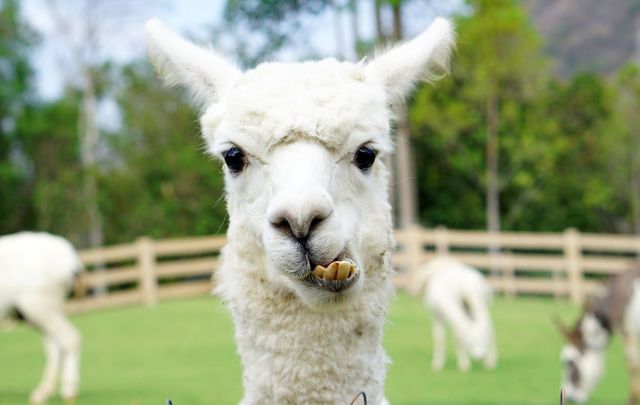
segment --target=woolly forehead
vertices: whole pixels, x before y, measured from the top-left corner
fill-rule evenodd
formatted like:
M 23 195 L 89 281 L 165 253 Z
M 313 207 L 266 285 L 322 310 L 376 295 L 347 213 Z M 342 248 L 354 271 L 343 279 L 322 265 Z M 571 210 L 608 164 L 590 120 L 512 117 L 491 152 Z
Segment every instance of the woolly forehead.
M 279 144 L 308 139 L 318 142 L 333 152 L 356 148 L 364 142 L 372 142 L 378 151 L 387 152 L 391 149 L 389 130 L 390 113 L 386 104 L 386 94 L 382 87 L 366 81 L 363 66 L 327 59 L 320 61 L 295 64 L 273 63 L 263 64 L 239 77 L 235 82 L 220 98 L 219 102 L 211 105 L 201 119 L 202 131 L 211 151 L 216 153 L 228 143 L 238 143 L 244 147 L 257 150 L 269 150 Z

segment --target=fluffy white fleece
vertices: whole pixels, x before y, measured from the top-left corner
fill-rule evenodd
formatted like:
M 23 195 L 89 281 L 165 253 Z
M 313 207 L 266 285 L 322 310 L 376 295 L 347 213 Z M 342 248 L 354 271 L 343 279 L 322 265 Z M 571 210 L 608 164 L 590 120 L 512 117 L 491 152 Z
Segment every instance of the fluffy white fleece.
M 71 399 L 77 396 L 79 381 L 80 335 L 64 315 L 63 308 L 65 296 L 71 285 L 75 274 L 81 270 L 83 266 L 72 245 L 66 240 L 60 237 L 45 233 L 21 232 L 21 233 L 0 237 L 0 318 L 4 317 L 11 308 L 16 308 L 43 333 L 46 356 L 45 368 L 40 382 L 31 395 L 31 403 L 41 403 L 54 393 L 57 380 L 60 376 L 61 392 L 62 398 Z
M 226 195 L 230 221 L 222 265 L 216 275 L 219 294 L 231 308 L 239 352 L 244 368 L 244 404 L 347 404 L 360 390 L 365 392 L 370 404 L 382 404 L 387 359 L 382 346 L 382 332 L 387 304 L 392 292 L 390 256 L 394 244 L 388 194 L 388 173 L 383 159 L 392 149 L 390 129 L 396 105 L 407 96 L 416 81 L 432 78 L 433 66 L 446 66 L 453 39 L 452 26 L 447 20 L 437 19 L 429 29 L 412 41 L 388 51 L 370 61 L 353 64 L 330 59 L 300 63 L 266 63 L 244 73 L 213 51 L 193 45 L 166 29 L 157 19 L 147 23 L 150 59 L 165 82 L 185 86 L 202 108 L 201 127 L 210 152 L 222 160 L 229 150 L 241 150 L 246 164 L 236 173 L 225 167 Z M 308 281 L 314 264 L 326 264 L 343 256 L 354 262 L 360 270 L 357 279 L 349 288 L 335 293 Z M 306 225 L 310 232 L 297 242 L 289 231 L 283 233 L 279 213 L 285 213 L 289 223 Z M 371 169 L 358 169 L 354 155 L 364 146 L 376 151 L 377 157 Z

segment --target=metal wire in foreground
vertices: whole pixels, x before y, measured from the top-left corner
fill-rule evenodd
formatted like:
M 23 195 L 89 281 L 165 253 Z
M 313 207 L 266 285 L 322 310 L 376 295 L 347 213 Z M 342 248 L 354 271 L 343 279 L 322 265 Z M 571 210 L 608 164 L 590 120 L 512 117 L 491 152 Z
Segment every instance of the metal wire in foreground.
M 367 400 L 366 395 L 364 391 L 361 391 L 353 398 L 349 405 L 354 405 L 358 397 L 362 396 L 364 405 L 367 405 Z

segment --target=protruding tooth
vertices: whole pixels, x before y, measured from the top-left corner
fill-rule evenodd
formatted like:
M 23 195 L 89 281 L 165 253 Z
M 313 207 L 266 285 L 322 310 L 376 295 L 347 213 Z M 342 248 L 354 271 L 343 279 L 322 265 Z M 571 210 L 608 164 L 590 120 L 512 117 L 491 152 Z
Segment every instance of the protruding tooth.
M 334 280 L 337 273 L 338 267 L 338 262 L 332 262 L 328 267 L 325 272 L 323 278 L 329 280 Z
M 339 263 L 336 279 L 339 280 L 346 280 L 348 276 L 350 268 L 351 268 L 351 263 L 350 263 L 346 261 L 343 261 Z
M 351 277 L 355 275 L 358 271 L 358 269 L 356 265 L 352 263 L 350 267 L 349 274 L 348 278 L 349 277 Z
M 313 274 L 318 278 L 323 278 L 323 276 L 325 272 L 326 269 L 323 266 L 317 265 L 313 271 Z

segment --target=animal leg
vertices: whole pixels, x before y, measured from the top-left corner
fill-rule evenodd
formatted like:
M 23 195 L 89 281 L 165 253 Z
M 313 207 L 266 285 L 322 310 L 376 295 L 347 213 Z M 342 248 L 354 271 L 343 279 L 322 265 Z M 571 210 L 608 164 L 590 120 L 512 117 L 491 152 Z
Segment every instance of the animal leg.
M 61 311 L 51 319 L 50 324 L 51 333 L 55 334 L 62 350 L 61 392 L 61 396 L 66 400 L 72 402 L 77 397 L 80 377 L 79 373 L 80 369 L 80 354 L 81 338 L 79 333 Z
M 470 359 L 468 354 L 465 348 L 464 343 L 460 337 L 456 336 L 456 344 L 457 366 L 459 371 L 464 372 L 469 371 L 470 367 Z
M 443 368 L 445 363 L 446 347 L 446 335 L 445 326 L 442 320 L 438 316 L 434 316 L 433 321 L 432 330 L 433 342 L 433 350 L 432 369 L 435 371 L 439 371 Z
M 459 370 L 464 372 L 469 370 L 470 366 L 470 360 L 465 343 L 465 339 L 471 331 L 473 325 L 462 307 L 461 303 L 453 299 L 449 299 L 441 303 L 439 310 L 442 319 L 446 321 L 451 328 L 455 337 L 457 358 L 457 365 Z
M 43 340 L 46 358 L 45 368 L 40 381 L 36 388 L 32 392 L 30 396 L 30 402 L 34 404 L 44 403 L 49 397 L 55 393 L 56 384 L 58 375 L 61 357 L 61 353 L 60 348 L 56 342 L 50 336 L 44 335 Z
M 58 289 L 43 290 L 33 291 L 29 294 L 21 297 L 18 303 L 18 307 L 28 320 L 41 329 L 46 337 L 54 342 L 58 348 L 58 357 L 57 364 L 61 364 L 61 394 L 64 399 L 72 399 L 76 397 L 79 383 L 80 336 L 78 332 L 63 314 L 63 296 Z
M 489 370 L 493 369 L 497 366 L 498 356 L 496 344 L 494 331 L 491 329 L 489 333 L 491 334 L 487 352 L 484 358 L 484 367 Z

